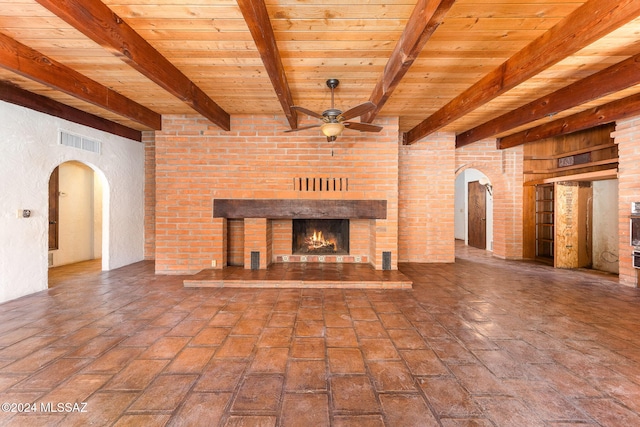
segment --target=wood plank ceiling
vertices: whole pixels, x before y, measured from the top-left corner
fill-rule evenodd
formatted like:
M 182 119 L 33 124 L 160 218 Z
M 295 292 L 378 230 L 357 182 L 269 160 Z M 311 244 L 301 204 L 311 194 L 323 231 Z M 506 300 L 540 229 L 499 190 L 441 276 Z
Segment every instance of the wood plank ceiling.
M 272 114 L 282 118 L 282 131 L 308 123 L 309 117 L 290 108 L 293 103 L 321 113 L 330 106 L 330 93 L 324 81 L 337 77 L 336 107 L 345 109 L 370 100 L 378 106 L 361 120 L 374 123 L 378 116 L 398 116 L 405 143 L 411 144 L 436 131 L 456 132 L 458 147 L 489 137 L 501 137 L 499 147 L 513 146 L 552 133 L 613 121 L 621 117 L 640 114 L 640 0 L 160 0 L 0 0 L 0 98 L 42 105 L 48 99 L 136 131 L 159 129 L 161 114 L 201 114 L 221 129 L 229 129 L 231 115 Z

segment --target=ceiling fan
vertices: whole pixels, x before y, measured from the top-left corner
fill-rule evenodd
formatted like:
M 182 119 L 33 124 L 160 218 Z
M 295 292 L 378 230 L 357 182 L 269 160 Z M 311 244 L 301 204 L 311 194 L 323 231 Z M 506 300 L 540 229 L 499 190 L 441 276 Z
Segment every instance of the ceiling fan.
M 331 108 L 326 110 L 321 114 L 299 106 L 292 106 L 291 108 L 323 121 L 323 123 L 298 128 L 285 131 L 286 132 L 295 132 L 312 128 L 320 127 L 322 132 L 327 138 L 329 142 L 335 141 L 345 128 L 365 132 L 379 132 L 383 128 L 380 126 L 358 122 L 351 122 L 347 120 L 366 114 L 377 107 L 375 104 L 369 101 L 358 105 L 344 112 L 334 107 L 334 90 L 339 84 L 339 79 L 330 79 L 325 82 L 331 90 Z

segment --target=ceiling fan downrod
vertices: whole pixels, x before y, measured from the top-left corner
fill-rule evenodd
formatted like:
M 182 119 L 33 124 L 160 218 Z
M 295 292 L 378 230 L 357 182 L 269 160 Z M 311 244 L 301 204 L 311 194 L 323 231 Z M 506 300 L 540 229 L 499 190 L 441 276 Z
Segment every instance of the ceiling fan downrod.
M 325 114 L 334 119 L 343 112 L 335 109 L 334 102 L 334 90 L 339 84 L 339 80 L 337 79 L 329 79 L 326 81 L 326 85 L 330 88 L 331 92 L 331 108 L 323 113 L 323 115 Z

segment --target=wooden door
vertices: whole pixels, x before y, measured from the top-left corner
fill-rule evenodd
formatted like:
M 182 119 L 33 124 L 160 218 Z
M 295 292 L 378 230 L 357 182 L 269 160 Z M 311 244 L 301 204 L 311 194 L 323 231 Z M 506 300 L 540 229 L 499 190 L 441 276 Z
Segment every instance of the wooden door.
M 49 182 L 49 220 L 48 243 L 49 250 L 53 250 L 58 249 L 59 225 L 58 227 L 59 217 L 59 167 L 56 167 L 52 173 Z
M 468 245 L 482 249 L 486 249 L 486 188 L 477 181 L 468 182 Z
M 556 184 L 555 211 L 555 250 L 554 267 L 559 268 L 577 268 L 590 267 L 592 259 L 592 194 L 591 182 L 560 182 Z

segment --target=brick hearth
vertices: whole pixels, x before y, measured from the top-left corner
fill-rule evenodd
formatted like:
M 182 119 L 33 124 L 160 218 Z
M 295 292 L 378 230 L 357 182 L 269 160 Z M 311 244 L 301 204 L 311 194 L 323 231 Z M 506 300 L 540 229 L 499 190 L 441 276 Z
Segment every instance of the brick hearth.
M 211 269 L 205 270 L 184 280 L 184 287 L 224 287 L 241 288 L 245 287 L 280 288 L 325 288 L 348 289 L 412 289 L 412 280 L 398 270 L 388 271 L 375 270 L 371 265 L 360 264 L 310 263 L 275 263 L 263 270 L 248 270 L 242 267 L 230 267 L 223 269 Z

